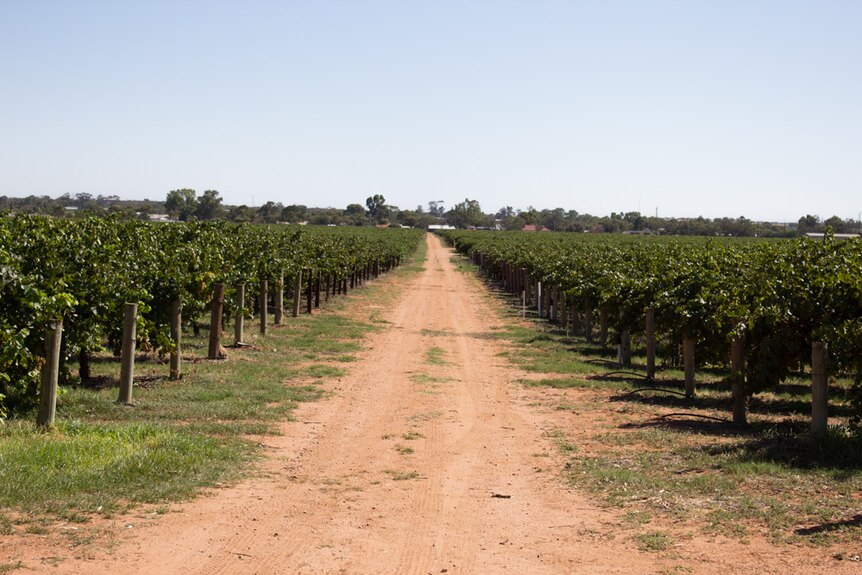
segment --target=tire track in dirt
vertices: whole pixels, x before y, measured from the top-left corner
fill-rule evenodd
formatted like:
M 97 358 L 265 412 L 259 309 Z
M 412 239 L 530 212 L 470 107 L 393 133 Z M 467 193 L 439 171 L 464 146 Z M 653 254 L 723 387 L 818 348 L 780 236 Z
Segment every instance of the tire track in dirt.
M 547 425 L 545 417 L 526 405 L 514 371 L 498 357 L 503 345 L 489 337 L 495 315 L 479 284 L 455 270 L 438 238 L 429 235 L 426 270 L 405 280 L 386 278 L 380 281 L 407 281 L 402 293 L 384 318 L 392 323 L 369 339 L 369 347 L 344 379 L 327 384 L 332 397 L 299 407 L 295 421 L 283 424 L 283 436 L 263 439 L 270 454 L 262 476 L 193 501 L 122 542 L 112 555 L 91 561 L 65 561 L 53 573 L 74 573 L 314 574 L 333 573 L 526 573 L 537 574 L 590 573 L 655 573 L 660 563 L 652 556 L 637 552 L 628 541 L 603 541 L 590 534 L 606 531 L 613 518 L 559 483 L 556 474 L 537 470 L 536 455 L 549 441 L 540 436 Z M 442 348 L 445 365 L 428 363 L 428 350 Z M 424 436 L 407 441 L 401 436 L 411 430 Z M 412 446 L 413 454 L 399 453 L 397 444 Z

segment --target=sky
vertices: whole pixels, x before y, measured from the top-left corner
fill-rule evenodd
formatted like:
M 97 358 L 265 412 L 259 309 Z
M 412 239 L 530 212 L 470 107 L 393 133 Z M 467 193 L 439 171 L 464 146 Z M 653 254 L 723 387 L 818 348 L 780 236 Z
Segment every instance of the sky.
M 747 217 L 754 220 L 795 221 L 806 214 L 857 219 L 862 211 L 862 0 L 530 0 L 266 1 L 0 0 L 0 195 L 17 196 L 89 193 L 161 201 L 172 188 L 217 189 L 227 204 L 261 205 L 267 201 L 343 208 L 378 193 L 403 210 L 441 200 L 449 207 L 467 198 L 478 200 L 486 213 L 509 207 L 560 208 L 598 215 L 634 211 L 667 217 Z

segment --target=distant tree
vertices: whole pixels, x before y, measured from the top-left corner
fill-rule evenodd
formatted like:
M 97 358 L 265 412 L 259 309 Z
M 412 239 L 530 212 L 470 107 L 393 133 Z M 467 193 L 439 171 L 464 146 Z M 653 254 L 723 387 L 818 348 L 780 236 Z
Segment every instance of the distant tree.
M 282 209 L 280 216 L 281 220 L 290 223 L 297 223 L 305 221 L 309 218 L 309 211 L 306 205 L 288 205 Z
M 364 217 L 366 210 L 361 204 L 354 203 L 348 205 L 344 211 L 345 215 L 354 216 L 360 215 Z
M 488 218 L 482 211 L 478 200 L 465 199 L 464 201 L 455 205 L 447 214 L 447 220 L 449 224 L 459 228 L 476 227 L 481 227 L 486 226 L 488 222 Z
M 153 211 L 152 206 L 148 202 L 137 205 L 136 214 L 139 219 L 149 220 L 150 215 Z
M 828 228 L 832 229 L 833 233 L 847 233 L 852 226 L 852 224 L 850 224 L 836 215 L 834 215 L 823 222 L 824 229 Z
M 172 217 L 186 222 L 192 216 L 193 216 L 198 204 L 195 190 L 186 188 L 169 191 L 165 201 L 165 211 Z
M 496 212 L 496 217 L 500 219 L 510 218 L 517 215 L 516 210 L 514 210 L 512 206 L 505 206 Z
M 539 224 L 540 213 L 531 206 L 528 206 L 526 210 L 519 211 L 518 215 L 524 220 L 525 224 L 532 225 Z
M 231 207 L 227 215 L 227 219 L 233 222 L 242 223 L 251 222 L 255 220 L 256 214 L 253 209 L 245 205 Z
M 315 225 L 326 225 L 335 224 L 331 215 L 324 212 L 311 214 L 308 219 L 308 223 Z
M 403 210 L 398 213 L 399 221 L 401 224 L 416 228 L 426 228 L 435 222 L 435 218 L 425 213 L 418 210 L 414 211 L 408 210 Z
M 437 201 L 428 201 L 428 213 L 433 216 L 440 217 L 444 217 L 446 214 L 445 206 L 444 205 L 444 201 L 441 200 Z
M 820 218 L 815 215 L 808 214 L 805 216 L 801 217 L 798 221 L 797 229 L 799 234 L 803 234 L 817 231 L 819 227 L 820 223 Z
M 217 190 L 206 190 L 198 201 L 198 205 L 194 211 L 194 214 L 198 220 L 212 220 L 221 217 L 223 213 L 222 200 Z
M 517 215 L 511 216 L 512 215 L 503 217 L 501 222 L 504 230 L 514 231 L 518 230 L 522 230 L 526 224 L 525 220 L 521 217 Z
M 274 223 L 279 221 L 283 208 L 282 204 L 270 201 L 268 201 L 258 209 L 257 214 L 259 220 L 268 223 Z
M 366 199 L 366 204 L 369 218 L 378 223 L 384 223 L 389 216 L 389 207 L 385 205 L 385 197 L 379 194 L 372 195 Z
M 557 208 L 553 210 L 543 210 L 541 213 L 540 223 L 545 227 L 553 231 L 566 231 L 568 223 L 565 210 L 562 208 Z
M 126 205 L 122 206 L 118 205 L 113 205 L 108 208 L 109 214 L 115 215 L 121 219 L 130 220 L 137 219 L 138 215 L 134 209 L 130 206 Z M 148 220 L 148 217 L 144 218 Z

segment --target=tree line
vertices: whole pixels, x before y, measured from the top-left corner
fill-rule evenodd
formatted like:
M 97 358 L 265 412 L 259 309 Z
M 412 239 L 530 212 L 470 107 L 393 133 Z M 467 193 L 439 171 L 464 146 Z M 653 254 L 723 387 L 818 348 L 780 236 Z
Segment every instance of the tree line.
M 0 196 L 0 212 L 30 213 L 66 217 L 113 214 L 124 219 L 152 219 L 161 214 L 177 221 L 225 220 L 238 223 L 306 223 L 314 225 L 362 226 L 367 225 L 425 228 L 431 225 L 449 225 L 459 228 L 478 228 L 504 230 L 530 229 L 571 232 L 615 233 L 630 232 L 690 236 L 788 237 L 829 230 L 835 233 L 862 233 L 862 221 L 832 216 L 823 220 L 818 215 L 806 214 L 794 222 L 757 222 L 744 217 L 704 218 L 653 217 L 634 211 L 599 216 L 561 208 L 538 210 L 530 206 L 524 209 L 505 206 L 494 212 L 485 212 L 477 200 L 467 198 L 449 208 L 441 201 L 430 201 L 413 209 L 403 209 L 387 203 L 383 195 L 377 194 L 367 197 L 364 203 L 351 203 L 344 208 L 320 207 L 269 201 L 260 206 L 226 205 L 217 190 L 207 190 L 199 195 L 194 189 L 183 188 L 169 191 L 164 200 L 121 200 L 117 195 L 65 194 L 54 199 L 48 196 L 31 196 L 23 198 Z

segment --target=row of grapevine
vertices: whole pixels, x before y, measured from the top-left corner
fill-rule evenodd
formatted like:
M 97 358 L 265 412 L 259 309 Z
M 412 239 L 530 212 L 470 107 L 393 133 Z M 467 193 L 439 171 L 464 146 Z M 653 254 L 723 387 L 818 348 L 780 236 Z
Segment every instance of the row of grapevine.
M 611 319 L 618 333 L 644 334 L 644 311 L 651 307 L 656 331 L 695 343 L 700 364 L 726 364 L 732 340 L 744 342 L 744 392 L 746 397 L 777 385 L 799 366 L 810 363 L 812 341 L 828 343 L 831 368 L 856 374 L 857 384 L 862 370 L 862 242 L 826 240 L 748 241 L 660 238 L 600 238 L 548 233 L 538 234 L 450 231 L 445 236 L 460 252 L 498 275 L 515 270 L 528 275 L 531 281 L 559 289 L 578 309 L 600 309 Z
M 223 223 L 156 224 L 107 218 L 64 220 L 18 214 L 0 218 L 0 416 L 10 409 L 27 408 L 35 402 L 44 353 L 43 342 L 45 331 L 52 320 L 63 318 L 62 365 L 78 359 L 82 375 L 87 375 L 90 356 L 105 346 L 118 352 L 122 336 L 124 303 L 138 303 L 136 338 L 139 349 L 163 353 L 171 351 L 170 323 L 172 302 L 182 301 L 182 322 L 195 326 L 211 303 L 215 283 L 227 285 L 225 312 L 236 315 L 233 286 L 247 281 L 252 298 L 264 281 L 289 283 L 305 270 L 305 283 L 324 277 L 337 286 L 367 269 L 394 266 L 415 249 L 421 233 L 414 230 L 384 230 L 361 228 L 307 228 Z

